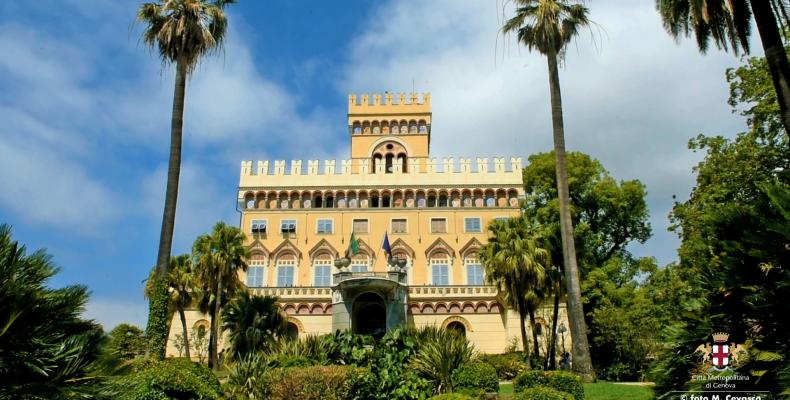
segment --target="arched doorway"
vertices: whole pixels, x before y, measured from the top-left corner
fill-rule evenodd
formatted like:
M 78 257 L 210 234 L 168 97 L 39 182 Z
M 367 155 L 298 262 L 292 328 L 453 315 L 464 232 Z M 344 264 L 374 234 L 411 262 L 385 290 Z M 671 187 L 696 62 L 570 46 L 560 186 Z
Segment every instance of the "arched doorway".
M 462 323 L 458 321 L 454 321 L 448 324 L 446 329 L 451 332 L 453 332 L 459 335 L 460 336 L 465 337 L 466 335 L 466 328 L 463 323 Z
M 353 304 L 352 319 L 352 331 L 357 334 L 370 335 L 380 339 L 386 332 L 386 309 L 384 299 L 376 293 L 368 292 L 357 297 Z
M 286 327 L 286 331 L 285 334 L 288 339 L 294 340 L 298 339 L 299 334 L 299 330 L 298 326 L 294 323 L 292 322 L 288 322 Z

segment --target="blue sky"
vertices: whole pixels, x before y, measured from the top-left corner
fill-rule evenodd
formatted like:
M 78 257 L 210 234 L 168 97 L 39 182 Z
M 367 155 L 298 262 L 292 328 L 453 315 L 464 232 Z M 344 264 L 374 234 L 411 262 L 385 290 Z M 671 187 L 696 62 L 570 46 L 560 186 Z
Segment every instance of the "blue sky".
M 502 1 L 348 1 L 340 2 L 243 0 L 229 9 L 230 30 L 224 55 L 205 60 L 188 83 L 183 165 L 174 253 L 187 252 L 194 238 L 220 219 L 236 225 L 235 192 L 241 159 L 345 158 L 347 151 L 345 114 L 347 92 L 431 91 L 434 108 L 432 150 L 435 156 L 524 156 L 552 148 L 545 60 L 520 48 L 496 32 L 503 18 Z M 144 325 L 146 309 L 141 282 L 155 261 L 165 181 L 173 73 L 139 42 L 141 27 L 132 20 L 140 1 L 124 0 L 0 2 L 0 153 L 0 222 L 13 224 L 15 237 L 32 249 L 47 248 L 62 271 L 51 284 L 85 283 L 93 294 L 86 314 L 110 327 L 123 321 Z M 724 69 L 740 64 L 735 56 L 714 51 L 701 56 L 691 41 L 674 42 L 662 29 L 652 3 L 614 0 L 588 3 L 599 26 L 594 41 L 585 36 L 570 48 L 562 75 L 568 148 L 588 153 L 601 160 L 617 179 L 641 179 L 647 186 L 654 237 L 644 245 L 631 246 L 636 255 L 655 256 L 661 264 L 676 260 L 677 237 L 666 230 L 673 194 L 684 200 L 693 184 L 691 169 L 700 156 L 685 149 L 689 138 L 699 133 L 733 135 L 744 128 L 744 122 L 728 109 Z

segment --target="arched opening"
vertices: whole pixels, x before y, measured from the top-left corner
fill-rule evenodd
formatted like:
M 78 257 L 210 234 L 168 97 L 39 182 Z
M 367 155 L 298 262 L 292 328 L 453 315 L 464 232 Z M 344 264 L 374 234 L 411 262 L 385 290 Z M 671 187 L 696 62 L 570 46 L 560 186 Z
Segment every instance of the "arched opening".
M 294 340 L 298 339 L 299 332 L 299 328 L 296 324 L 292 322 L 288 322 L 286 327 L 286 331 L 285 334 L 288 339 Z
M 370 335 L 380 339 L 386 332 L 386 307 L 383 298 L 377 294 L 371 292 L 367 292 L 357 297 L 353 304 L 352 321 L 352 331 L 357 334 Z
M 448 324 L 446 329 L 450 332 L 457 334 L 460 336 L 465 337 L 466 335 L 466 328 L 463 323 L 462 323 L 458 321 L 454 321 Z
M 393 173 L 393 160 L 394 158 L 393 154 L 387 154 L 385 157 L 385 173 Z

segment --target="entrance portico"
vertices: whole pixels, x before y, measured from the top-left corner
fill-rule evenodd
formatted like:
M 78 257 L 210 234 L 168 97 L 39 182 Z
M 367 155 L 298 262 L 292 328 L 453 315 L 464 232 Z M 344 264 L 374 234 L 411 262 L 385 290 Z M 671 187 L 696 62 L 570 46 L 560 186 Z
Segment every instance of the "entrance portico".
M 355 333 L 366 334 L 381 338 L 387 330 L 392 329 L 406 322 L 406 301 L 407 297 L 406 274 L 403 270 L 382 273 L 378 272 L 341 272 L 334 274 L 335 285 L 332 289 L 332 331 L 338 331 L 350 330 Z

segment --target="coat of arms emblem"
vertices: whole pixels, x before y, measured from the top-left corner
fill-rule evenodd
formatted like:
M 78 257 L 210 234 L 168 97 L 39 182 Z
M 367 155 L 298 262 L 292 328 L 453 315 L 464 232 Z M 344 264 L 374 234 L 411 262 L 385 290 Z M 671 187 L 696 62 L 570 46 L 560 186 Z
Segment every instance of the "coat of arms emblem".
M 713 344 L 707 343 L 699 346 L 695 349 L 695 353 L 701 353 L 703 361 L 707 364 L 712 364 L 713 367 L 719 370 L 723 370 L 733 366 L 737 366 L 739 360 L 746 351 L 745 346 L 732 343 L 728 344 L 729 334 L 722 332 L 712 333 Z

